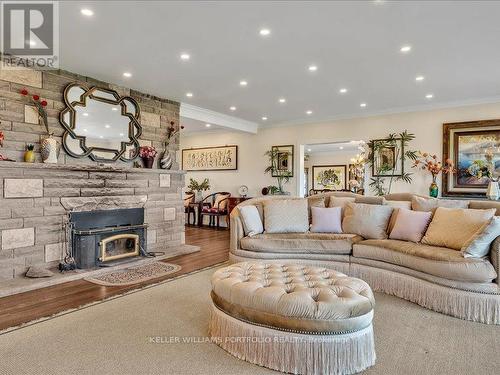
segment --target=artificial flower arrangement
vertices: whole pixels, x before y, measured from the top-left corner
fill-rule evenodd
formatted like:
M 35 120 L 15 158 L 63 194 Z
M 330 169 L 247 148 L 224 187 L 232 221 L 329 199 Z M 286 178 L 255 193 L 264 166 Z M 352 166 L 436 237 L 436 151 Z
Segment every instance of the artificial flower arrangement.
M 180 131 L 180 130 L 184 129 L 184 126 L 181 125 L 177 130 L 175 127 L 175 122 L 171 120 L 170 125 L 167 130 L 167 139 L 165 143 L 165 146 L 168 146 L 172 138 L 174 138 Z
M 39 95 L 35 94 L 33 94 L 30 98 L 37 111 L 38 115 L 46 129 L 47 135 L 51 135 L 50 131 L 49 131 L 46 108 L 48 104 L 46 100 L 39 100 L 41 99 Z M 28 98 L 29 94 L 28 90 L 24 88 L 19 92 L 24 96 Z
M 157 152 L 155 148 L 151 146 L 141 146 L 139 150 L 139 156 L 144 159 L 153 159 L 157 156 Z
M 432 155 L 428 153 L 418 151 L 416 160 L 414 162 L 413 167 L 418 168 L 429 171 L 432 176 L 432 184 L 430 185 L 429 192 L 430 196 L 434 197 L 438 197 L 438 188 L 436 183 L 436 179 L 439 173 L 455 173 L 456 169 L 452 160 L 447 158 L 444 163 L 444 164 L 438 160 L 437 155 Z

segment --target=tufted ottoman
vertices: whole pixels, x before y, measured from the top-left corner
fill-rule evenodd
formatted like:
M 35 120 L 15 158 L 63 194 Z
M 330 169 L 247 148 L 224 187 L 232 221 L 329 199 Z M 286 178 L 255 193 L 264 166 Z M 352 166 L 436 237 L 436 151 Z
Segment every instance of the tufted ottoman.
M 362 371 L 375 363 L 375 355 L 372 325 L 374 298 L 370 287 L 363 281 L 329 269 L 289 264 L 274 264 L 244 262 L 217 270 L 212 277 L 212 305 L 210 325 L 210 334 L 214 342 L 233 355 L 246 361 L 280 371 L 297 374 L 350 374 Z

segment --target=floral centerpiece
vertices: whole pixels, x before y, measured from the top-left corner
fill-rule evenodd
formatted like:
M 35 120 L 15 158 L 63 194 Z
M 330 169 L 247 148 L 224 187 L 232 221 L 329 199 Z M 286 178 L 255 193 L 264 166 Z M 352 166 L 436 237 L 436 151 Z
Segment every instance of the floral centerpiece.
M 455 173 L 456 169 L 452 160 L 450 159 L 445 160 L 444 164 L 438 160 L 437 155 L 432 155 L 425 152 L 423 153 L 419 151 L 416 159 L 413 166 L 415 168 L 419 168 L 422 170 L 426 170 L 430 172 L 432 176 L 432 182 L 429 188 L 429 195 L 432 197 L 437 197 L 439 192 L 438 187 L 436 182 L 437 176 L 441 173 Z
M 154 160 L 157 155 L 157 152 L 155 148 L 151 146 L 141 146 L 139 150 L 139 155 L 142 160 L 144 167 L 145 168 L 152 169 Z
M 497 200 L 500 194 L 500 190 L 498 186 L 498 177 L 495 172 L 494 157 L 494 152 L 493 148 L 488 148 L 484 155 L 484 160 L 480 159 L 474 160 L 471 164 L 467 169 L 467 172 L 472 176 L 479 180 L 486 179 L 488 186 L 486 194 L 487 197 L 492 200 Z

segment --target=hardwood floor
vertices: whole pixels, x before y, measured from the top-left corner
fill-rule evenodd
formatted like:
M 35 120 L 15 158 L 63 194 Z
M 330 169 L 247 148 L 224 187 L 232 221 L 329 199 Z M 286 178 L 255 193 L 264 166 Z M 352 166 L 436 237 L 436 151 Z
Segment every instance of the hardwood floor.
M 201 251 L 191 254 L 179 256 L 174 258 L 166 259 L 165 262 L 176 264 L 182 267 L 181 271 L 156 279 L 131 286 L 110 287 L 97 285 L 83 280 L 73 281 L 11 296 L 0 298 L 0 330 L 15 326 L 40 318 L 49 316 L 90 303 L 100 300 L 154 283 L 227 261 L 229 248 L 229 231 L 194 227 L 186 227 L 186 244 L 200 246 Z

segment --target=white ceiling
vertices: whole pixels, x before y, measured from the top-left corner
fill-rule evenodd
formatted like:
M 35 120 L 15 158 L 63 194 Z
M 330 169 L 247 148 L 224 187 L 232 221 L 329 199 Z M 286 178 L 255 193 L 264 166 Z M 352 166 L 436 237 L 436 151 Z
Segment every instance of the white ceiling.
M 321 121 L 336 118 L 467 103 L 498 100 L 500 96 L 500 49 L 497 44 L 500 33 L 500 1 L 462 1 L 450 2 L 412 1 L 287 2 L 283 1 L 265 2 L 224 1 L 218 2 L 72 1 L 61 3 L 61 68 L 237 117 L 266 126 Z M 94 15 L 88 18 L 79 12 L 83 8 L 94 10 Z M 262 27 L 271 29 L 271 34 L 264 38 L 258 34 Z M 410 44 L 413 50 L 406 54 L 400 53 L 400 47 Z M 182 52 L 190 53 L 191 59 L 186 62 L 179 58 Z M 317 64 L 317 72 L 309 72 L 307 66 Z M 417 75 L 425 75 L 425 80 L 419 83 L 414 80 Z M 337 90 L 345 86 L 349 91 L 342 96 Z M 248 86 L 242 88 L 238 83 L 243 79 L 248 81 Z M 121 76 L 126 71 L 133 73 L 131 79 Z M 288 99 L 284 105 L 277 102 L 280 96 Z M 424 98 L 429 92 L 435 94 L 432 100 Z M 185 96 L 186 92 L 193 92 L 192 99 Z M 237 106 L 237 111 L 230 111 L 229 106 Z M 306 115 L 305 110 L 313 110 L 313 115 Z M 266 122 L 261 120 L 262 115 L 269 117 Z M 366 109 L 359 106 L 363 102 L 367 103 Z
M 352 153 L 354 151 L 358 152 L 362 151 L 359 148 L 365 143 L 363 141 L 353 140 L 354 141 L 346 142 L 325 143 L 319 144 L 310 144 L 304 146 L 305 153 L 310 154 L 322 153 L 343 152 L 348 152 Z

